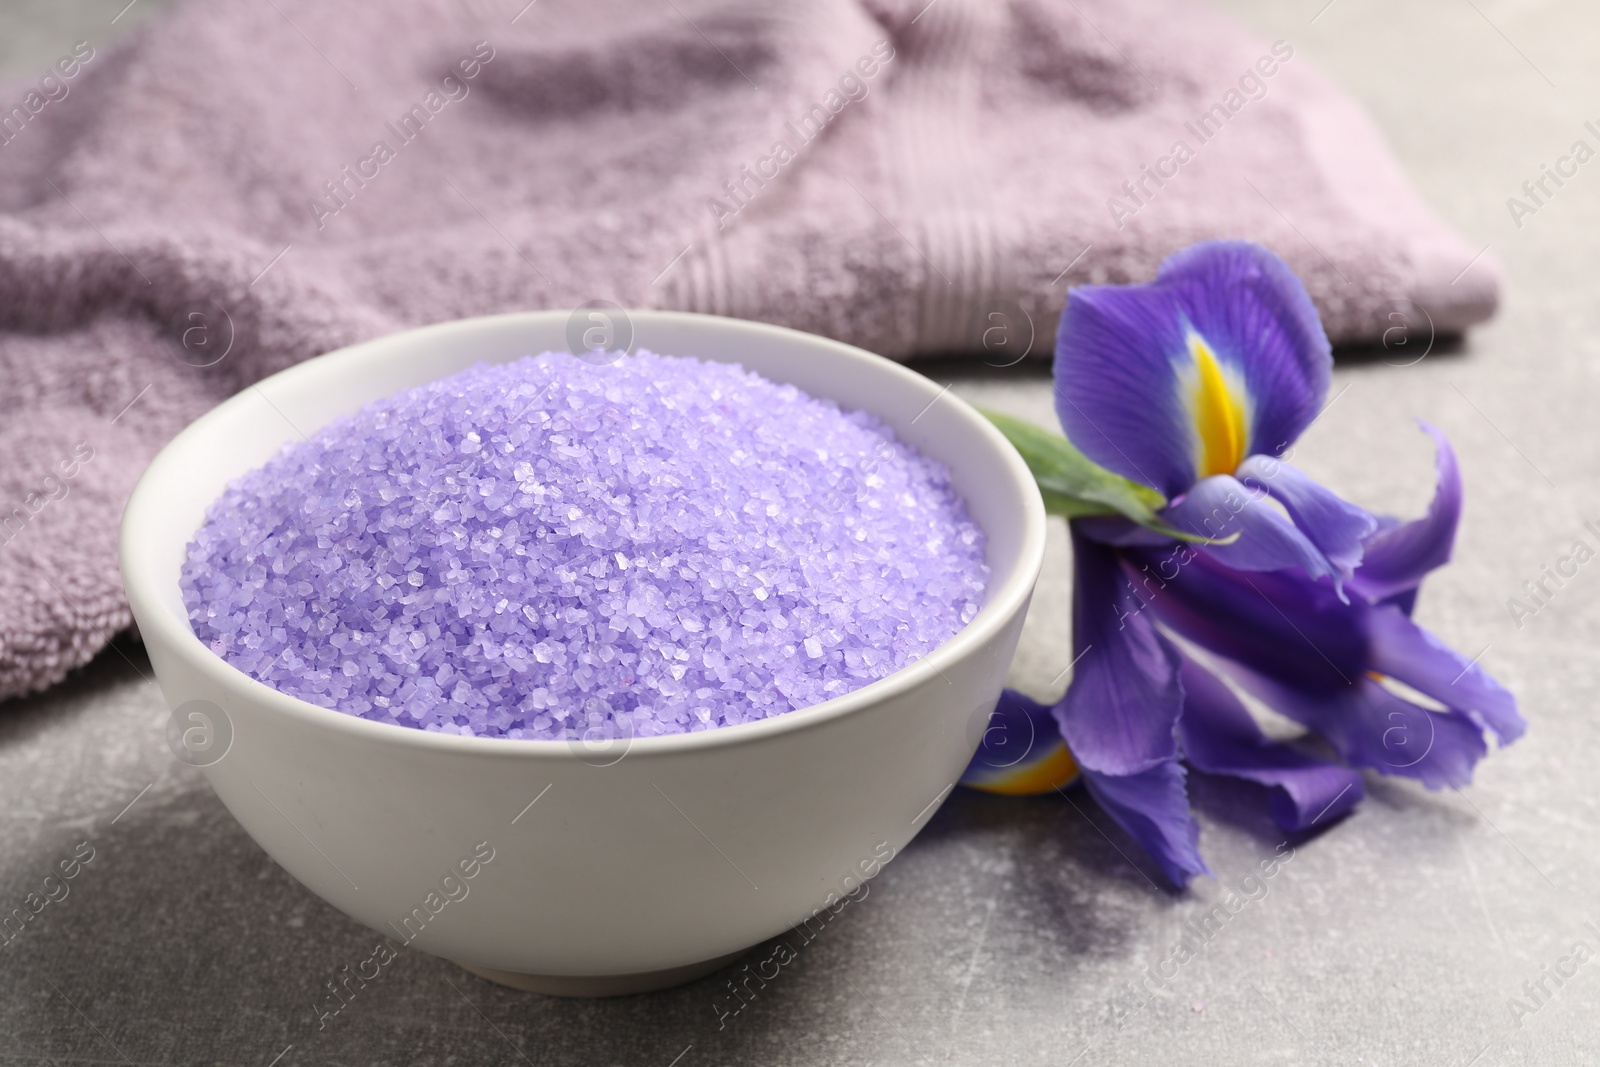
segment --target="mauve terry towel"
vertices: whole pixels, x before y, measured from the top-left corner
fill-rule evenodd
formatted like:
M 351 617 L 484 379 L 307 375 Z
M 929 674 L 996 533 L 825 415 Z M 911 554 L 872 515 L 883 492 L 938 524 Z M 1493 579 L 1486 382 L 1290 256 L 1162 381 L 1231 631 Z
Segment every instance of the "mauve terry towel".
M 1497 298 L 1496 270 L 1437 223 L 1411 192 L 1365 117 L 1288 43 L 1259 41 L 1192 0 L 807 0 L 757 5 L 729 0 L 400 0 L 336 6 L 306 0 L 206 0 L 174 9 L 113 49 L 63 48 L 60 65 L 4 90 L 0 161 L 0 698 L 51 685 L 130 623 L 117 572 L 116 522 L 135 478 L 166 439 L 221 398 L 299 360 L 382 333 L 454 317 L 602 300 L 757 318 L 830 335 L 897 358 L 972 348 L 993 300 L 1027 311 L 1044 355 L 1068 286 L 1148 277 L 1171 250 L 1214 235 L 1258 239 L 1285 256 L 1305 280 L 1336 340 L 1373 335 L 1390 301 L 1422 304 L 1440 332 L 1458 331 L 1491 315 Z

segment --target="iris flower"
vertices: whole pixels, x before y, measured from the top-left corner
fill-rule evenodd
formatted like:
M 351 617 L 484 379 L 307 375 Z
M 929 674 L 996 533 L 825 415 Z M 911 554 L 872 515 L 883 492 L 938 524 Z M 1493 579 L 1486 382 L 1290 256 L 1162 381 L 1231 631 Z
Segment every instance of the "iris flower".
M 1263 247 L 1241 242 L 1210 242 L 1173 255 L 1152 284 L 1074 289 L 1061 319 L 1054 366 L 1056 405 L 1066 439 L 991 415 L 1030 461 L 1050 509 L 1069 518 L 1075 562 L 1072 614 L 1074 675 L 1063 699 L 1051 708 L 1007 690 L 963 782 L 999 793 L 1045 793 L 1077 778 L 1179 887 L 1206 869 L 1187 798 L 1186 767 L 1263 786 L 1273 818 L 1287 831 L 1309 831 L 1347 814 L 1363 795 L 1362 770 L 1414 778 L 1430 789 L 1466 784 L 1491 735 L 1503 746 L 1526 728 L 1510 692 L 1410 619 L 1422 578 L 1450 558 L 1463 502 L 1457 459 L 1442 433 L 1425 426 L 1437 448 L 1437 489 L 1426 515 L 1410 523 L 1375 517 L 1323 487 L 1281 458 L 1321 411 L 1330 381 L 1331 350 L 1311 301 L 1287 265 Z M 1246 706 L 1246 696 L 1303 726 L 1311 737 L 1291 743 L 1268 738 Z

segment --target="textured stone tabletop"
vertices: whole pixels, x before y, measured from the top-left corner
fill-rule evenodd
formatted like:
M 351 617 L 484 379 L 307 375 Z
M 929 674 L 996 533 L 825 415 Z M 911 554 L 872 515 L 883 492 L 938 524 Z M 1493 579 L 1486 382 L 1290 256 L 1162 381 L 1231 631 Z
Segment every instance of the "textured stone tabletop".
M 1600 563 L 1579 571 L 1533 617 L 1515 620 L 1506 603 L 1600 519 L 1600 369 L 1600 162 L 1582 170 L 1518 228 L 1505 201 L 1572 145 L 1600 115 L 1600 14 L 1578 0 L 1228 0 L 1241 17 L 1320 64 L 1367 103 L 1429 203 L 1508 269 L 1503 313 L 1460 345 L 1439 345 L 1411 366 L 1416 350 L 1342 357 L 1332 405 L 1299 447 L 1297 461 L 1352 500 L 1407 515 L 1421 510 L 1432 487 L 1432 453 L 1414 418 L 1438 424 L 1458 446 L 1467 481 L 1467 513 L 1455 563 L 1426 585 L 1418 617 L 1448 641 L 1481 661 L 1519 695 L 1531 729 L 1522 741 L 1485 761 L 1472 789 L 1439 793 L 1375 776 L 1359 812 L 1316 838 L 1285 843 L 1269 824 L 1200 783 L 1204 851 L 1217 874 L 1182 897 L 1156 887 L 1153 868 L 1083 795 L 1011 801 L 957 790 L 922 834 L 743 1011 L 718 1028 L 719 976 L 664 993 L 607 1001 L 563 1001 L 508 991 L 428 956 L 407 951 L 322 1028 L 313 1007 L 328 981 L 370 955 L 378 938 L 308 894 L 244 835 L 195 771 L 175 761 L 163 742 L 166 709 L 138 645 L 121 643 L 56 691 L 2 709 L 0 731 L 0 911 L 20 905 L 63 860 L 79 864 L 69 891 L 0 951 L 0 1062 L 177 1064 L 486 1063 L 552 1065 L 1050 1064 L 1571 1064 L 1600 1062 L 1600 796 L 1597 786 Z M 9 0 L 0 11 L 0 73 L 27 74 L 82 36 L 97 44 L 158 13 L 159 0 Z M 1068 557 L 1059 526 L 1012 681 L 1040 698 L 1057 694 L 1067 662 Z M 928 366 L 961 396 L 1049 424 L 1049 379 L 1039 369 L 961 371 Z M 1271 873 L 1235 915 L 1193 932 L 1216 902 L 1269 859 Z M 1180 937 L 1200 945 L 1187 964 L 1170 962 Z

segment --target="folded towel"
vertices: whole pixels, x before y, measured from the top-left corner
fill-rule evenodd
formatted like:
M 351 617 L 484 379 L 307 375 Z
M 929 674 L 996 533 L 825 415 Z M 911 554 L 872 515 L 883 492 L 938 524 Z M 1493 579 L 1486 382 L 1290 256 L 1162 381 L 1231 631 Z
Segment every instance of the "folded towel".
M 1045 354 L 1065 292 L 1072 284 L 1146 278 L 1172 249 L 1213 235 L 1258 239 L 1286 257 L 1305 280 L 1336 340 L 1377 336 L 1394 306 L 1425 308 L 1438 332 L 1457 332 L 1493 313 L 1497 275 L 1422 207 L 1358 108 L 1313 71 L 1294 43 L 1260 41 L 1190 0 L 806 0 L 754 5 L 728 0 L 396 0 L 380 5 L 326 5 L 307 0 L 226 0 L 177 6 L 113 48 L 78 46 L 0 98 L 0 698 L 43 688 L 89 658 L 130 621 L 117 572 L 116 521 L 133 482 L 156 450 L 187 422 L 229 394 L 304 358 L 389 331 L 460 316 L 604 301 L 750 317 L 819 332 L 898 358 L 983 349 L 997 307 L 1014 333 L 1007 352 Z

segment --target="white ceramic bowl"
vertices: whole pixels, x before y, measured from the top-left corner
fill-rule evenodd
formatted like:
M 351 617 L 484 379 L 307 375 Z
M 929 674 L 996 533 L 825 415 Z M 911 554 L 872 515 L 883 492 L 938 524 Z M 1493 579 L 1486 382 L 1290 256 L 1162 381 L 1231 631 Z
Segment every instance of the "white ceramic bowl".
M 799 922 L 856 887 L 925 825 L 970 759 L 1003 683 L 1041 564 L 1046 524 L 1039 494 L 1019 455 L 980 414 L 925 377 L 873 354 L 822 338 L 762 324 L 692 314 L 629 312 L 636 347 L 733 363 L 882 418 L 902 439 L 944 464 L 985 535 L 991 576 L 984 608 L 966 628 L 923 660 L 846 696 L 767 720 L 694 734 L 636 739 L 624 749 L 443 735 L 355 718 L 280 693 L 228 665 L 197 639 L 186 618 L 178 582 L 187 543 L 228 481 L 263 463 L 289 441 L 381 397 L 487 362 L 567 348 L 568 313 L 541 312 L 470 319 L 400 333 L 314 358 L 237 394 L 186 429 L 157 456 L 131 496 L 121 530 L 122 569 L 129 598 L 162 689 L 173 708 L 201 700 L 220 708 L 227 755 L 203 768 L 214 790 L 253 839 L 311 891 L 373 930 L 522 988 L 581 995 L 626 992 L 684 981 Z

